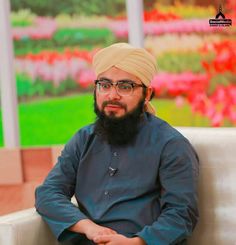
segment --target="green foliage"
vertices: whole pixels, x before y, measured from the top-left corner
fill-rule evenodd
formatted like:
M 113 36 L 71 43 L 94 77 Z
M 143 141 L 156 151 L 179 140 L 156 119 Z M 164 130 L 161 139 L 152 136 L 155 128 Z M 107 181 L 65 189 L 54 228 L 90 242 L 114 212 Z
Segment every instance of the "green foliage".
M 152 102 L 157 112 L 157 116 L 163 119 L 172 125 L 177 126 L 183 126 L 190 127 L 188 126 L 197 127 L 208 127 L 210 126 L 210 122 L 208 118 L 206 118 L 199 114 L 195 113 L 192 112 L 191 108 L 187 102 L 184 103 L 181 107 L 177 107 L 174 101 L 175 100 L 167 99 L 154 99 Z
M 26 9 L 22 9 L 17 12 L 11 12 L 11 23 L 13 27 L 17 26 L 26 27 L 24 26 L 29 26 L 33 24 L 36 17 L 36 15 L 32 13 L 31 12 L 30 10 Z
M 0 109 L 0 147 L 4 146 L 3 145 L 3 139 L 4 141 L 3 132 L 2 120 L 2 116 L 1 107 Z
M 20 132 L 21 136 L 21 145 L 24 146 L 43 145 L 62 144 L 66 143 L 69 139 L 77 130 L 86 125 L 93 122 L 95 119 L 95 115 L 93 111 L 93 97 L 91 93 L 80 95 L 46 99 L 29 103 L 21 103 L 19 106 Z M 183 105 L 183 107 L 176 107 L 174 100 L 160 99 L 154 99 L 153 103 L 157 111 L 157 115 L 175 126 L 209 126 L 208 120 L 201 116 L 191 112 L 191 107 L 187 104 Z M 1 116 L 0 119 L 0 145 L 3 146 L 2 125 Z
M 74 90 L 77 86 L 74 80 L 68 79 L 62 82 L 57 86 L 53 85 L 53 81 L 43 81 L 39 79 L 34 80 L 33 82 L 27 75 L 23 74 L 18 74 L 16 75 L 17 87 L 17 94 L 19 98 L 27 98 L 35 96 L 40 96 L 40 97 L 48 95 L 60 95 L 66 92 Z
M 69 140 L 70 137 L 80 128 L 91 122 L 95 119 L 95 115 L 93 113 L 93 99 L 91 94 L 86 94 L 82 96 L 70 96 L 58 98 L 48 99 L 25 104 L 20 104 L 19 108 L 20 116 L 21 140 L 21 145 L 41 145 L 62 144 Z
M 61 13 L 71 14 L 86 15 L 96 15 L 98 14 L 103 15 L 114 16 L 121 12 L 125 10 L 125 0 L 95 0 L 68 0 L 64 1 L 60 0 L 55 0 L 51 1 L 45 0 L 11 0 L 12 11 L 17 11 L 20 9 L 30 9 L 34 13 L 40 16 L 55 16 Z
M 187 71 L 191 71 L 194 73 L 199 73 L 204 72 L 204 70 L 201 64 L 201 54 L 196 52 L 166 52 L 159 57 L 157 58 L 157 62 L 159 70 L 160 71 L 166 71 L 172 73 L 179 73 Z
M 27 75 L 23 74 L 16 74 L 16 79 L 17 91 L 17 95 L 20 97 L 29 95 L 31 94 L 30 90 L 31 91 L 33 86 L 33 82 L 29 79 Z
M 32 40 L 26 37 L 21 40 L 15 40 L 14 43 L 15 55 L 24 55 L 28 53 L 36 53 L 42 50 L 62 50 L 66 47 L 85 47 L 86 49 L 91 48 L 95 45 L 100 45 L 105 46 L 110 44 L 114 42 L 115 38 L 113 33 L 109 29 L 103 28 L 85 29 L 87 28 L 69 28 L 65 29 L 60 29 L 56 31 L 51 39 Z
M 67 28 L 63 29 L 59 29 L 55 34 L 52 39 L 56 42 L 55 43 L 61 45 L 59 46 L 66 45 L 70 46 L 77 45 L 84 45 L 87 43 L 93 44 L 102 43 L 105 45 L 110 44 L 114 39 L 113 33 L 108 29 L 104 28 L 96 28 L 92 29 L 80 28 Z

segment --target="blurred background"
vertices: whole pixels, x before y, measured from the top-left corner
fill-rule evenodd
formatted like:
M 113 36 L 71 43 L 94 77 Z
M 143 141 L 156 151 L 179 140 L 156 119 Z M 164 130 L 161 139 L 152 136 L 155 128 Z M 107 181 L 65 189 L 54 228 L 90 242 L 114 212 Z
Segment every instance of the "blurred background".
M 81 127 L 94 121 L 93 100 L 92 96 L 94 75 L 91 65 L 92 56 L 98 49 L 116 42 L 128 41 L 128 29 L 125 0 L 83 0 L 52 1 L 44 0 L 11 0 L 11 22 L 14 42 L 15 66 L 18 98 L 21 142 L 21 146 L 63 144 Z M 144 30 L 145 36 L 144 45 L 156 58 L 159 71 L 152 82 L 155 92 L 154 104 L 157 110 L 157 116 L 167 120 L 172 126 L 198 126 L 217 127 L 224 126 L 231 127 L 236 125 L 236 30 L 234 23 L 236 12 L 236 3 L 232 0 L 219 1 L 187 0 L 183 1 L 161 0 L 144 0 Z M 209 18 L 215 18 L 220 5 L 222 3 L 222 10 L 226 17 L 233 19 L 233 26 L 216 28 L 209 26 Z M 3 146 L 2 122 L 0 116 L 0 146 Z

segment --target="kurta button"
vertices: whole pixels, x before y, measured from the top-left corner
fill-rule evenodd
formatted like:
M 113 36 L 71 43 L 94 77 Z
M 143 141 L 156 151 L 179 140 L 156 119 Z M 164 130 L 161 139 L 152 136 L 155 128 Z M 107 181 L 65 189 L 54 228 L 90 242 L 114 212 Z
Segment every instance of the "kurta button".
M 113 169 L 110 165 L 109 170 L 109 174 L 111 177 L 115 175 L 118 169 L 114 168 Z
M 110 193 L 107 191 L 105 191 L 104 194 L 107 195 Z

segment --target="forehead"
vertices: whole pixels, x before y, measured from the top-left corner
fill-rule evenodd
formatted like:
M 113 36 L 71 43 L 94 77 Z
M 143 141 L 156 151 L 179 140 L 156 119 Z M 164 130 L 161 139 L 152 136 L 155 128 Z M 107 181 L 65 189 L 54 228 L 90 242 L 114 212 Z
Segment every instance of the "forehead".
M 104 72 L 100 73 L 98 76 L 98 78 L 104 77 L 109 79 L 113 81 L 121 80 L 125 80 L 126 79 L 131 80 L 137 83 L 141 83 L 141 80 L 137 77 L 134 75 L 127 72 L 116 67 L 112 67 L 110 68 Z

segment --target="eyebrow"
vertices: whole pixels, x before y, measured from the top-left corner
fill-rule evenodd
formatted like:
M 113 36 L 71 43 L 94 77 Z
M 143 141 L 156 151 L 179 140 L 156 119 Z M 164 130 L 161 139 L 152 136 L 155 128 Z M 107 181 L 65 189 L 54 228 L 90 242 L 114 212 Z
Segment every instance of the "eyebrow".
M 139 84 L 138 82 L 128 79 L 124 79 L 126 78 L 122 79 L 121 79 L 115 82 L 126 82 L 130 83 Z M 109 82 L 114 83 L 114 81 L 108 78 L 104 77 L 100 77 L 99 79 L 98 77 L 98 80 L 102 80 L 100 79 L 105 80 Z
M 100 77 L 100 78 L 97 79 L 100 80 L 107 80 L 108 82 L 112 82 L 112 80 L 108 78 L 104 77 Z

